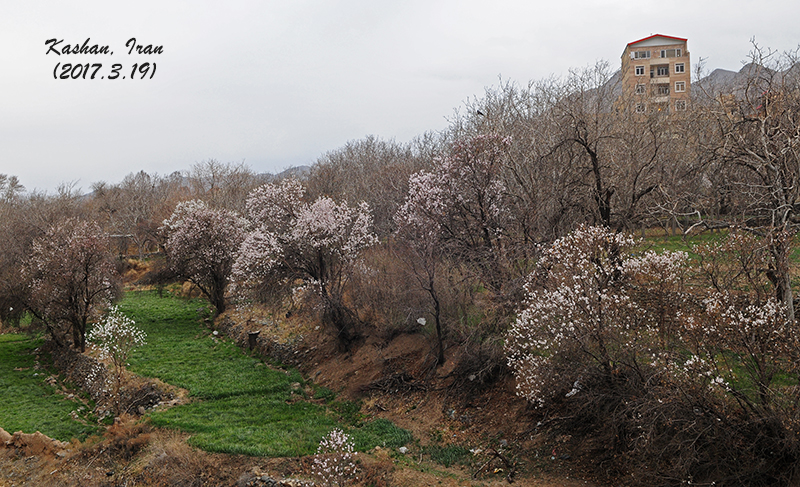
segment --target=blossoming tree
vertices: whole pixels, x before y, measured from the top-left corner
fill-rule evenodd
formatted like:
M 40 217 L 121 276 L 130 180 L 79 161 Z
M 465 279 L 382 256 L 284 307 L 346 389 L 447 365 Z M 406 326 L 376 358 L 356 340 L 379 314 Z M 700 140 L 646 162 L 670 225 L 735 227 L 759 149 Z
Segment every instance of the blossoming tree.
M 501 283 L 498 266 L 498 258 L 502 248 L 499 242 L 509 226 L 509 213 L 502 176 L 505 154 L 510 144 L 510 139 L 493 134 L 455 140 L 448 155 L 437 160 L 431 171 L 420 171 L 410 176 L 408 194 L 395 219 L 401 234 L 407 233 L 412 243 L 417 242 L 423 246 L 436 245 L 456 257 L 477 266 L 490 286 L 499 287 Z
M 409 181 L 411 189 L 405 203 L 395 215 L 396 233 L 400 243 L 405 245 L 409 252 L 400 252 L 401 259 L 411 271 L 420 286 L 428 295 L 433 306 L 432 312 L 437 340 L 437 364 L 444 365 L 444 339 L 442 325 L 442 304 L 437 285 L 437 275 L 444 251 L 440 227 L 433 216 L 442 214 L 443 201 L 433 173 L 423 172 L 412 175 Z
M 274 282 L 290 282 L 300 278 L 321 298 L 325 320 L 335 328 L 341 343 L 347 347 L 354 337 L 355 316 L 344 302 L 345 286 L 354 266 L 363 250 L 377 243 L 377 238 L 370 230 L 372 220 L 370 208 L 364 203 L 352 208 L 344 201 L 338 203 L 323 195 L 310 204 L 302 199 L 306 191 L 297 180 L 285 180 L 280 183 L 268 183 L 253 191 L 247 201 L 248 216 L 252 227 L 241 246 L 234 270 L 237 287 L 243 291 L 252 290 Z
M 87 324 L 98 317 L 101 312 L 110 306 L 119 289 L 119 278 L 109 246 L 108 239 L 97 224 L 73 219 L 68 219 L 61 223 L 50 227 L 44 235 L 34 241 L 29 261 L 24 273 L 29 280 L 31 290 L 29 307 L 36 317 L 42 320 L 58 345 L 66 346 L 70 340 L 72 345 L 83 352 L 85 347 Z
M 575 395 L 582 389 L 582 383 L 597 377 L 607 381 L 616 376 L 637 376 L 645 381 L 645 360 L 662 349 L 667 340 L 659 341 L 669 323 L 668 316 L 672 315 L 683 266 L 687 256 L 682 252 L 665 252 L 660 254 L 650 251 L 636 256 L 632 251 L 636 243 L 633 238 L 599 227 L 582 226 L 567 236 L 554 242 L 543 254 L 536 272 L 526 286 L 527 300 L 507 335 L 506 348 L 509 364 L 517 379 L 517 393 L 539 407 L 558 394 Z M 645 296 L 653 296 L 650 302 L 644 302 Z
M 244 238 L 246 222 L 234 212 L 227 210 L 210 208 L 203 202 L 196 199 L 178 204 L 171 217 L 163 222 L 162 229 L 167 234 L 166 252 L 171 268 L 179 275 L 187 279 L 197 286 L 220 314 L 226 309 L 225 293 L 228 286 L 237 250 Z
M 437 274 L 445 256 L 456 262 L 466 262 L 478 269 L 480 275 L 491 288 L 499 289 L 503 282 L 499 259 L 502 248 L 500 241 L 508 226 L 508 215 L 502 173 L 504 157 L 511 140 L 494 134 L 488 134 L 458 140 L 453 144 L 448 155 L 437 160 L 431 171 L 422 170 L 409 177 L 409 191 L 403 204 L 395 215 L 396 237 L 409 250 L 402 259 L 410 269 L 421 287 L 430 297 L 437 341 L 437 364 L 444 364 L 444 332 L 442 320 L 442 302 L 437 284 Z
M 781 409 L 798 425 L 795 405 L 800 398 L 800 392 L 795 388 L 785 389 L 782 377 L 788 374 L 796 375 L 800 369 L 800 333 L 787 316 L 786 305 L 775 296 L 774 289 L 781 284 L 769 278 L 762 270 L 768 268 L 773 259 L 770 241 L 735 229 L 724 239 L 705 243 L 695 247 L 702 280 L 706 285 L 703 292 L 697 292 L 695 307 L 678 313 L 682 340 L 707 379 L 731 395 L 748 414 L 756 411 L 765 416 Z
M 350 436 L 339 429 L 334 429 L 321 439 L 312 467 L 312 473 L 320 480 L 323 485 L 332 487 L 337 486 L 342 487 L 355 476 L 357 469 L 355 461 L 356 453 Z

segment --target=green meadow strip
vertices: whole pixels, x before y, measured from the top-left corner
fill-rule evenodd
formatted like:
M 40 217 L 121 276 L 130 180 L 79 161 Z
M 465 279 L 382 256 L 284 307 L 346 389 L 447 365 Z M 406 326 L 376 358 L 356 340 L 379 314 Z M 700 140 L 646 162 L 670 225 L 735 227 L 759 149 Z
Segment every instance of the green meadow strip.
M 9 432 L 22 431 L 26 433 L 40 432 L 50 437 L 63 441 L 68 441 L 74 438 L 82 440 L 99 431 L 95 418 L 90 417 L 86 412 L 90 409 L 77 400 L 67 399 L 66 395 L 56 393 L 56 388 L 45 381 L 51 373 L 44 369 L 36 367 L 35 349 L 42 344 L 42 340 L 19 334 L 2 334 L 0 338 L 0 390 L 4 396 L 0 408 L 0 426 Z M 79 419 L 73 418 L 72 411 Z
M 165 382 L 188 390 L 193 402 L 149 415 L 156 426 L 176 428 L 193 434 L 189 443 L 208 451 L 235 454 L 277 457 L 313 454 L 321 438 L 333 428 L 342 428 L 353 437 L 356 448 L 363 451 L 376 446 L 398 447 L 411 440 L 411 434 L 384 420 L 377 420 L 363 424 L 351 414 L 341 414 L 354 407 L 345 407 L 331 398 L 324 404 L 309 401 L 304 392 L 306 383 L 297 371 L 272 369 L 261 360 L 250 356 L 229 340 L 213 336 L 205 321 L 208 316 L 207 304 L 199 300 L 184 300 L 172 297 L 159 298 L 155 292 L 128 292 L 119 308 L 147 333 L 147 344 L 131 356 L 130 370 L 140 375 L 156 377 Z

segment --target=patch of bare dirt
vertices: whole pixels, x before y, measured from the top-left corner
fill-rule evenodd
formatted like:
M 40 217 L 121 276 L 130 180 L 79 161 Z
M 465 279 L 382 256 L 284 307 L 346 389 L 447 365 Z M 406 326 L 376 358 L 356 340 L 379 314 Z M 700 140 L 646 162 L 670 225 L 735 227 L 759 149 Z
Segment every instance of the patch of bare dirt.
M 311 354 L 314 361 L 303 366 L 305 373 L 315 382 L 342 394 L 351 399 L 360 398 L 366 391 L 383 389 L 387 392 L 396 392 L 398 388 L 412 390 L 416 387 L 423 387 L 420 379 L 430 372 L 433 358 L 430 354 L 430 345 L 423 335 L 400 335 L 387 344 L 375 339 L 370 339 L 347 354 L 331 353 L 327 347 L 319 347 L 319 353 Z M 320 335 L 316 340 L 325 340 Z
M 139 280 L 151 270 L 151 265 L 146 261 L 130 258 L 123 261 L 122 264 L 121 275 L 125 283 L 131 283 Z
M 0 427 L 0 449 L 13 449 L 26 456 L 36 456 L 53 458 L 61 455 L 71 444 L 63 442 L 50 438 L 38 431 L 31 434 L 27 434 L 21 431 L 17 431 L 12 435 Z
M 210 454 L 194 449 L 186 443 L 187 435 L 165 430 L 155 430 L 131 416 L 123 416 L 101 437 L 94 437 L 81 444 L 77 443 L 70 444 L 54 453 L 32 451 L 29 446 L 8 445 L 0 450 L 0 486 L 37 486 L 45 487 L 68 486 L 93 487 L 125 485 L 150 486 L 197 486 L 236 485 L 243 473 L 257 466 L 261 459 L 239 456 Z M 42 435 L 45 439 L 34 439 L 27 445 L 46 445 L 54 441 Z M 24 435 L 20 435 L 20 440 L 30 440 Z

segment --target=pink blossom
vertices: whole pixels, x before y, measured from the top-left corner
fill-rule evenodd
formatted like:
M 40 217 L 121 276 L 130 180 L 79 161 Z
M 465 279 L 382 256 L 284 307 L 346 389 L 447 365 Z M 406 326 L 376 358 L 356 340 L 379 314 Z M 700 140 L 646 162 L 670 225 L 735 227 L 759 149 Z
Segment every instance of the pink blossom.
M 31 309 L 46 325 L 56 341 L 63 346 L 70 338 L 75 348 L 84 349 L 87 325 L 99 316 L 100 312 L 109 306 L 116 295 L 119 279 L 109 247 L 108 239 L 97 224 L 73 219 L 68 219 L 49 228 L 43 237 L 33 242 L 30 259 L 24 273 L 31 284 Z
M 501 179 L 505 155 L 510 145 L 510 138 L 492 134 L 456 140 L 447 156 L 436 160 L 432 171 L 420 171 L 409 177 L 409 189 L 405 201 L 395 216 L 398 232 L 412 243 L 428 244 L 449 244 L 461 249 L 487 247 L 491 248 L 504 231 L 509 216 L 505 196 L 506 191 Z
M 311 203 L 304 201 L 304 191 L 299 182 L 289 180 L 278 183 L 269 183 L 252 192 L 247 203 L 250 230 L 239 249 L 233 272 L 238 293 L 246 293 L 267 283 L 275 283 L 301 279 L 307 284 L 314 283 L 309 289 L 315 289 L 327 306 L 342 306 L 343 289 L 354 266 L 365 249 L 378 243 L 378 239 L 371 230 L 372 218 L 369 206 L 364 202 L 353 208 L 345 201 L 337 202 L 328 197 L 321 196 Z
M 193 282 L 211 302 L 220 313 L 225 310 L 225 293 L 238 249 L 244 239 L 247 222 L 234 212 L 227 210 L 210 208 L 201 200 L 191 200 L 178 204 L 171 217 L 163 222 L 162 229 L 168 237 L 166 248 L 171 267 L 179 275 Z

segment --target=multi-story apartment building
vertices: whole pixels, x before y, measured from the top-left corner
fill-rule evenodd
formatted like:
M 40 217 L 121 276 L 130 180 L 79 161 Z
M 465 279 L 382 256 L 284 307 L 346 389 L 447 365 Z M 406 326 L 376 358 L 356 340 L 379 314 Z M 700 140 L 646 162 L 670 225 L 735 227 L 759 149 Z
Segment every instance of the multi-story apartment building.
M 629 43 L 622 55 L 622 84 L 624 98 L 636 112 L 675 111 L 682 111 L 687 109 L 689 101 L 691 71 L 689 53 L 687 47 L 687 39 L 657 34 Z

